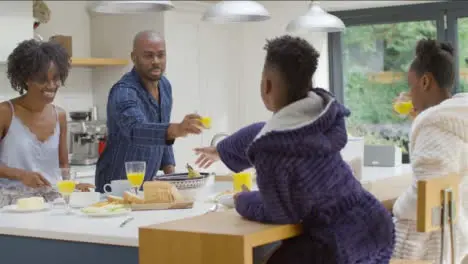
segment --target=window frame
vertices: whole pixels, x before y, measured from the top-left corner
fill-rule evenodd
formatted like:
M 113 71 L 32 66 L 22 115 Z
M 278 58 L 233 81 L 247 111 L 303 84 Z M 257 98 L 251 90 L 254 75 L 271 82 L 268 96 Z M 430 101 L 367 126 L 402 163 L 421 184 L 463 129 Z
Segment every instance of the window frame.
M 386 7 L 370 8 L 354 10 L 339 11 L 330 13 L 340 18 L 344 22 L 347 27 L 353 26 L 379 24 L 386 24 L 430 20 L 435 21 L 437 28 L 437 39 L 440 41 L 449 41 L 455 48 L 454 56 L 458 57 L 458 18 L 468 17 L 468 1 L 464 2 L 452 1 L 445 1 L 439 2 L 407 5 Z M 345 104 L 344 97 L 344 90 L 346 86 L 343 69 L 343 32 L 328 34 L 329 83 L 329 89 L 335 96 L 338 101 Z M 455 74 L 454 94 L 459 91 L 459 74 Z M 455 72 L 459 72 L 459 60 L 456 59 Z

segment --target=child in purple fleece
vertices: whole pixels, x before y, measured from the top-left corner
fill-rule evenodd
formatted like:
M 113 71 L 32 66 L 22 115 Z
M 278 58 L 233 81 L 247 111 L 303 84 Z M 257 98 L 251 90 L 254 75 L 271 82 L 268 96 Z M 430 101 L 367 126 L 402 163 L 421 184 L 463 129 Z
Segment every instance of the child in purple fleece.
M 268 41 L 265 47 L 267 53 L 261 83 L 261 94 L 266 108 L 275 114 L 267 123 L 258 123 L 245 127 L 219 143 L 216 148 L 203 148 L 195 150 L 201 155 L 196 163 L 203 167 L 219 158 L 233 171 L 238 172 L 253 166 L 256 170 L 258 191 L 244 192 L 238 194 L 235 199 L 236 209 L 239 214 L 247 219 L 266 223 L 287 224 L 303 223 L 304 235 L 283 242 L 270 258 L 268 263 L 321 264 L 388 264 L 392 255 L 394 243 L 394 226 L 390 214 L 377 199 L 365 190 L 353 175 L 351 170 L 341 156 L 339 151 L 347 144 L 347 133 L 345 125 L 345 117 L 349 115 L 349 111 L 334 99 L 332 95 L 326 91 L 318 88 L 310 89 L 312 77 L 316 69 L 319 54 L 308 42 L 300 38 L 288 36 L 284 36 Z

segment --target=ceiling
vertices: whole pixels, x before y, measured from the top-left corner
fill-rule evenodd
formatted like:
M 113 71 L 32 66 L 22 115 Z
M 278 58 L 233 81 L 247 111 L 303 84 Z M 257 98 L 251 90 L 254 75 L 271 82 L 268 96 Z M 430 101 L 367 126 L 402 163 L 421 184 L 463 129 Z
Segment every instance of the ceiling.
M 418 4 L 422 3 L 435 2 L 433 1 L 412 1 L 408 0 L 404 1 L 329 1 L 325 0 L 320 2 L 321 7 L 328 11 L 350 10 L 355 9 L 361 9 L 379 7 L 392 6 L 414 4 Z M 288 5 L 306 5 L 312 1 L 256 1 L 263 4 L 267 8 L 274 8 L 276 7 L 287 8 Z M 220 1 L 201 1 L 204 2 L 208 2 L 215 3 Z

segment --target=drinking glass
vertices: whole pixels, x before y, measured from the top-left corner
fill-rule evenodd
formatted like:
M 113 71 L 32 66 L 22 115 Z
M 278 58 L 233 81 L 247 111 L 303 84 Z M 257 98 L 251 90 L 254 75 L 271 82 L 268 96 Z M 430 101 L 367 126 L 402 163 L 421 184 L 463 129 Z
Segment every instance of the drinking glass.
M 233 187 L 235 192 L 237 192 L 246 191 L 244 190 L 245 188 L 251 191 L 253 183 L 252 174 L 251 172 L 239 172 L 241 173 L 237 173 L 233 174 Z
M 126 162 L 125 165 L 126 170 L 127 178 L 130 184 L 134 189 L 135 190 L 135 194 L 138 195 L 138 190 L 141 186 L 143 183 L 145 175 L 146 169 L 146 163 L 143 161 L 133 161 L 131 162 Z
M 51 177 L 55 182 L 55 184 L 52 182 L 56 189 L 61 195 L 65 202 L 65 214 L 71 214 L 70 205 L 70 198 L 71 194 L 75 191 L 76 184 L 75 179 L 77 174 L 69 168 L 61 168 L 54 171 Z

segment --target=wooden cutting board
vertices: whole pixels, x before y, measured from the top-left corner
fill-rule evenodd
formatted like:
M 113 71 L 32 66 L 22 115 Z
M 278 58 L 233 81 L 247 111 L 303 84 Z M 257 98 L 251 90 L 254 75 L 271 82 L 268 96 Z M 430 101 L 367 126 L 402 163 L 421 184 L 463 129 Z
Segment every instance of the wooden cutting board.
M 193 208 L 193 201 L 183 201 L 185 202 L 169 203 L 158 203 L 138 204 L 134 204 L 130 205 L 131 209 L 134 211 L 156 210 L 161 210 L 182 209 L 189 209 Z

